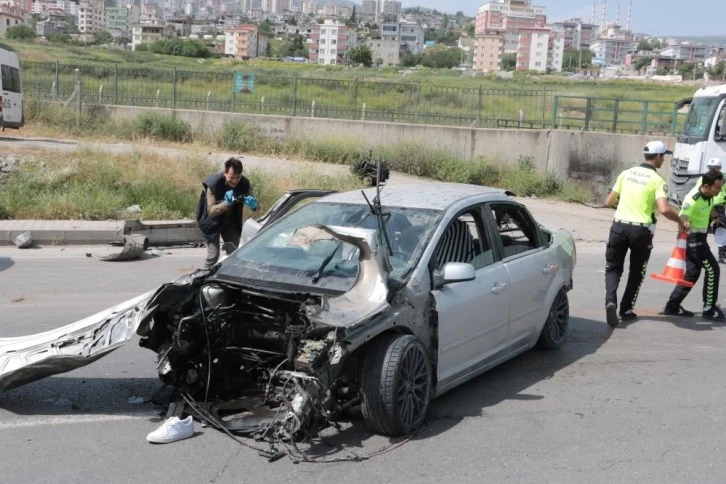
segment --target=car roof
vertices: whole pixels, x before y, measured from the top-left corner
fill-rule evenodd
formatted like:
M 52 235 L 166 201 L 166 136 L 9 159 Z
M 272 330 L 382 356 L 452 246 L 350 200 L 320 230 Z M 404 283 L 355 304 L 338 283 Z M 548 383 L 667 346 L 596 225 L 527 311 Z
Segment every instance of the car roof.
M 482 201 L 507 199 L 511 192 L 498 188 L 475 185 L 440 182 L 433 183 L 389 184 L 381 187 L 381 205 L 388 206 L 444 210 L 457 201 L 471 197 L 485 195 Z M 320 199 L 318 202 L 327 203 L 342 203 L 367 204 L 361 193 L 361 189 L 345 192 L 332 194 Z M 362 190 L 371 202 L 376 195 L 376 187 Z

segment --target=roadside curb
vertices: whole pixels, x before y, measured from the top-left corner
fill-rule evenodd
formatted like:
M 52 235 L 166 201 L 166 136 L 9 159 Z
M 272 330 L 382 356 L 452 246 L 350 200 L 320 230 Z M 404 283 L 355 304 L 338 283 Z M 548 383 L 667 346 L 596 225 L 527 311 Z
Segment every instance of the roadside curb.
M 203 243 L 203 237 L 198 228 L 196 221 L 186 220 L 164 221 L 143 221 L 136 220 L 114 221 L 45 220 L 0 220 L 0 246 L 13 245 L 13 239 L 22 233 L 30 232 L 35 245 L 89 245 L 115 243 L 122 243 L 124 235 L 135 234 L 142 234 L 148 238 L 150 245 L 165 245 L 187 243 Z

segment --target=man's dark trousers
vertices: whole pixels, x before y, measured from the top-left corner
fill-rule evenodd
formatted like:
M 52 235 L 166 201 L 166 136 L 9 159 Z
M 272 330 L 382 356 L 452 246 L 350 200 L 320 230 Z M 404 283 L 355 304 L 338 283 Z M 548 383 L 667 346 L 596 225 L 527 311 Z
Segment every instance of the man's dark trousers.
M 612 223 L 606 250 L 606 304 L 610 302 L 617 304 L 617 291 L 624 268 L 624 263 L 628 250 L 630 251 L 630 265 L 628 278 L 621 302 L 619 312 L 622 314 L 633 309 L 642 283 L 645 277 L 647 264 L 653 247 L 653 232 L 646 226 L 626 224 L 617 221 Z

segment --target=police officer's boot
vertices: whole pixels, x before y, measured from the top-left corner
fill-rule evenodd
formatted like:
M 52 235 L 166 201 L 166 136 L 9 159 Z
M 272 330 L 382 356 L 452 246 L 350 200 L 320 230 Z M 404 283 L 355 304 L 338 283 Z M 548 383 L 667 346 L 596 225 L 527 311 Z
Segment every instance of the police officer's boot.
M 726 264 L 726 246 L 719 246 L 718 249 L 718 262 L 722 264 Z

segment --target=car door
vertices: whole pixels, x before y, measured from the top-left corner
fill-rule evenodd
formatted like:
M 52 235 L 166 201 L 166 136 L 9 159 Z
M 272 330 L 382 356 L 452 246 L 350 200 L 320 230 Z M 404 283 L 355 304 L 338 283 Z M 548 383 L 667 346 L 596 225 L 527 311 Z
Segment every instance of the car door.
M 557 270 L 556 253 L 544 249 L 544 240 L 538 226 L 525 207 L 517 203 L 505 202 L 490 203 L 485 213 L 487 221 L 495 226 L 493 231 L 497 236 L 497 247 L 511 283 L 510 327 L 510 340 L 515 346 L 519 343 L 525 344 L 537 335 L 539 326 L 543 323 L 547 308 L 545 308 L 548 290 L 554 280 Z
M 473 281 L 451 283 L 432 291 L 438 318 L 438 382 L 443 387 L 464 379 L 483 367 L 489 361 L 495 359 L 506 343 L 509 331 L 510 286 L 507 269 L 498 258 L 492 246 L 492 238 L 486 233 L 482 215 L 482 206 L 475 206 L 458 214 L 447 226 L 437 243 L 430 265 L 431 270 L 440 270 L 448 262 L 466 262 L 474 265 L 476 277 Z M 456 248 L 467 247 L 463 251 Z

